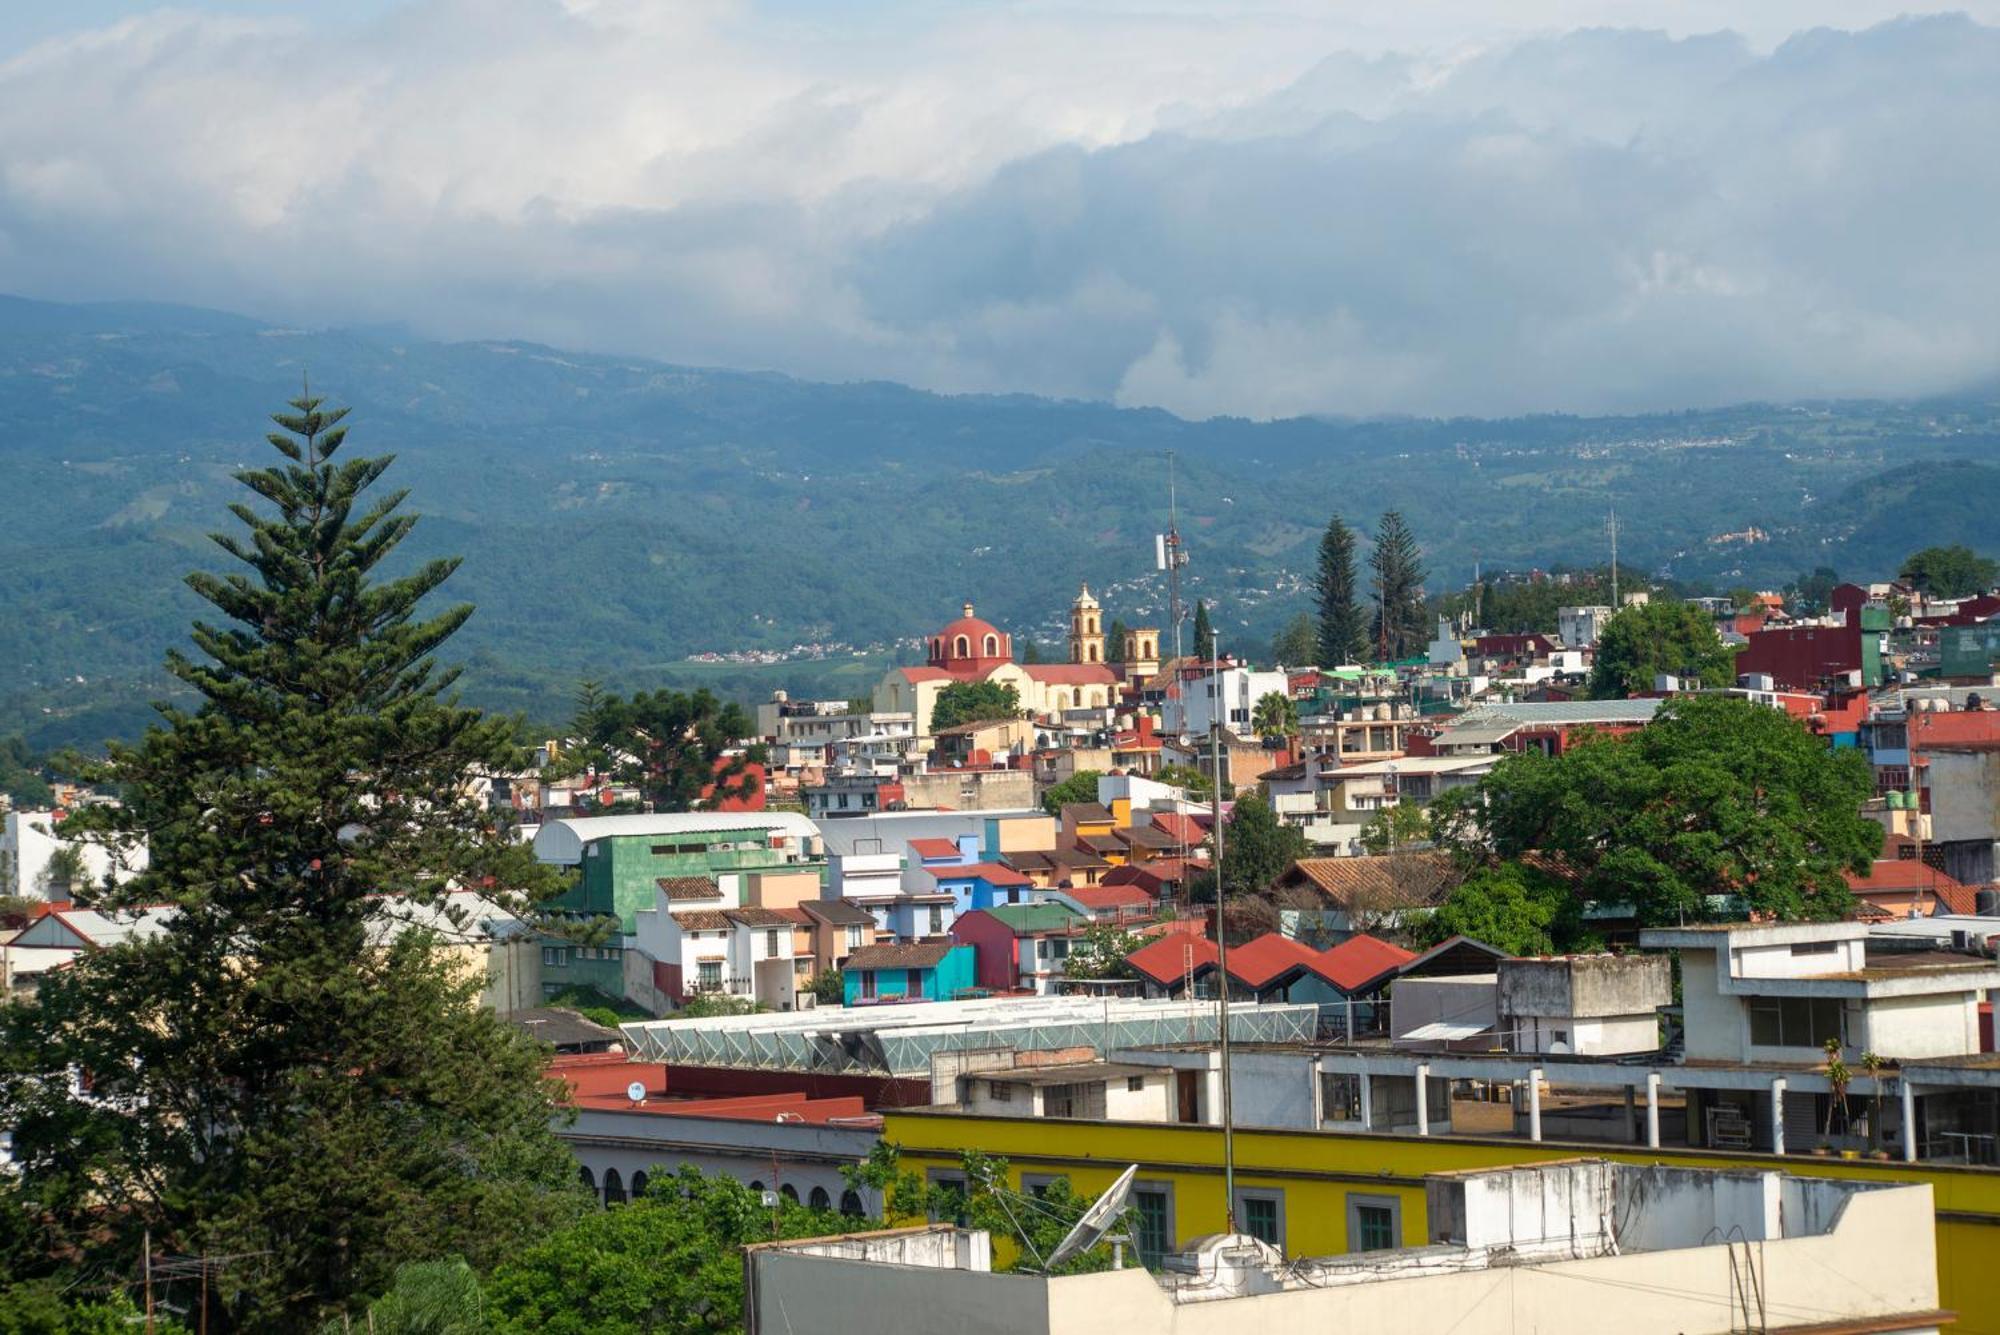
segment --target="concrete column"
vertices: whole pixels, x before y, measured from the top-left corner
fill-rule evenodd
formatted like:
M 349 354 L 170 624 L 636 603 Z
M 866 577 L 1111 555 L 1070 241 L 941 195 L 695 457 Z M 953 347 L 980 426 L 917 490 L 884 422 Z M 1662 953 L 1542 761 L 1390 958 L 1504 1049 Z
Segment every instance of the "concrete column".
M 1658 1072 L 1649 1072 L 1647 1076 L 1646 1089 L 1646 1113 L 1647 1143 L 1650 1149 L 1660 1149 L 1660 1121 L 1658 1096 L 1662 1078 Z
M 1362 1130 L 1373 1130 L 1372 1090 L 1372 1077 L 1368 1072 L 1362 1072 L 1359 1077 Z
M 1430 1067 L 1426 1064 L 1419 1064 L 1416 1068 L 1415 1079 L 1416 1109 L 1418 1133 L 1421 1137 L 1430 1135 L 1427 1092 Z
M 1624 1088 L 1624 1107 L 1626 1126 L 1626 1140 L 1636 1143 L 1638 1139 L 1638 1125 L 1635 1098 L 1635 1088 L 1627 1084 Z
M 1774 1078 L 1770 1085 L 1771 1113 L 1770 1125 L 1772 1152 L 1777 1155 L 1786 1154 L 1785 1137 L 1784 1105 L 1787 1082 L 1782 1078 Z
M 1535 1068 L 1528 1072 L 1529 1121 L 1531 1141 L 1538 1142 L 1542 1141 L 1541 1104 L 1540 1087 L 1543 1077 L 1542 1068 Z
M 1899 1077 L 1902 1124 L 1901 1134 L 1903 1159 L 1907 1162 L 1915 1162 L 1918 1157 L 1915 1096 L 1913 1084 L 1907 1077 Z

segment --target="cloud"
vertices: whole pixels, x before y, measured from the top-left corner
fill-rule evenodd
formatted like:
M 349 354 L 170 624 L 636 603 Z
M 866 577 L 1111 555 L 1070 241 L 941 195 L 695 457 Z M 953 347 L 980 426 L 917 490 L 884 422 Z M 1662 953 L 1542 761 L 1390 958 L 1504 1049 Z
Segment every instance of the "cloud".
M 1671 407 L 1762 397 L 1923 393 L 1983 381 L 2000 359 L 2000 261 L 1986 240 L 2000 197 L 2000 31 L 1963 16 L 1788 33 L 1806 12 L 1862 25 L 1880 17 L 1869 4 L 1760 7 L 1753 33 L 1698 32 L 1721 6 L 1545 1 L 1507 9 L 1513 29 L 1496 28 L 1486 6 L 1431 0 L 1364 23 L 1327 5 L 875 5 L 422 0 L 343 26 L 167 10 L 42 43 L 0 64 L 0 288 L 54 298 L 149 297 L 237 308 L 290 322 L 406 320 L 447 338 L 500 336 L 833 378 L 886 377 L 949 390 L 1027 390 L 1164 406 L 1184 413 L 1483 412 Z

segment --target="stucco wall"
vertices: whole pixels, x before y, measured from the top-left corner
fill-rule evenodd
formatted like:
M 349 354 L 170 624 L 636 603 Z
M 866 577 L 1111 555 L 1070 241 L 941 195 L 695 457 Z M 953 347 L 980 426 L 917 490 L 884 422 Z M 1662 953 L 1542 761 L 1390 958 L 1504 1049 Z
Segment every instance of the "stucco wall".
M 1686 1035 L 1685 1057 L 1696 1060 L 1743 1061 L 1747 1043 L 1747 1031 L 1739 998 L 1718 994 L 1717 953 L 1687 949 L 1681 955 L 1683 1005 Z
M 1977 999 L 1971 994 L 1947 994 L 1939 996 L 1871 999 L 1865 1009 L 1863 1023 L 1865 1035 L 1856 1036 L 1857 1044 L 1886 1058 L 1918 1058 L 1962 1055 L 1979 1051 Z

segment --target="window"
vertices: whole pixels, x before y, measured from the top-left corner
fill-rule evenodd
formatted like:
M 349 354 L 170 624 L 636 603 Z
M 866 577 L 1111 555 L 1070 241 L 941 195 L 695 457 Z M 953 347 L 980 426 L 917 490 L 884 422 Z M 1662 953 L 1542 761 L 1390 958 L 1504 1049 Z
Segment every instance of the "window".
M 563 968 L 568 966 L 569 960 L 569 948 L 561 947 L 545 946 L 542 951 L 542 962 L 545 967 Z
M 942 1198 L 930 1217 L 932 1222 L 949 1222 L 961 1227 L 969 1226 L 967 1178 L 961 1173 L 944 1173 L 933 1170 L 930 1176 L 931 1185 L 939 1189 Z
M 862 948 L 862 928 L 858 925 L 849 925 L 846 930 L 846 947 L 850 951 Z
M 933 935 L 941 934 L 944 930 L 943 919 L 943 907 L 939 905 L 930 905 L 929 910 L 929 933 Z
M 779 1194 L 794 1204 L 798 1203 L 799 1197 L 796 1188 L 790 1183 L 783 1183 L 779 1188 Z
M 1752 1045 L 1801 1048 L 1821 1048 L 1829 1039 L 1845 1042 L 1843 1002 L 1835 998 L 1757 997 L 1748 1002 Z
M 588 1166 L 581 1166 L 580 1171 L 580 1183 L 595 1194 L 597 1185 L 591 1170 Z
M 1322 1094 L 1323 1118 L 1327 1121 L 1358 1122 L 1362 1121 L 1361 1082 L 1357 1074 L 1322 1073 Z
M 924 980 L 922 971 L 914 968 L 906 970 L 904 995 L 912 997 L 924 995 Z
M 1039 1199 L 1045 1197 L 1053 1184 L 1058 1181 L 1067 1181 L 1066 1175 L 1052 1174 L 1040 1174 L 1022 1173 L 1021 1180 L 1023 1193 Z
M 818 1211 L 828 1211 L 831 1207 L 831 1197 L 824 1187 L 814 1186 L 809 1194 L 808 1203 L 811 1209 Z
M 1840 943 L 1835 941 L 1824 941 L 1822 942 L 1800 942 L 1791 944 L 1789 952 L 1792 957 L 1833 955 L 1837 953 Z
M 860 972 L 859 979 L 859 994 L 862 999 L 872 1000 L 877 997 L 877 982 L 875 973 L 871 969 Z
M 1394 1197 L 1349 1193 L 1347 1203 L 1348 1250 L 1352 1252 L 1391 1250 L 1400 1246 L 1401 1229 L 1400 1224 L 1401 1201 Z
M 767 958 L 776 958 L 781 954 L 778 929 L 768 929 L 765 934 L 765 948 Z
M 840 1202 L 840 1213 L 847 1217 L 856 1218 L 862 1217 L 865 1212 L 861 1197 L 857 1191 L 849 1189 L 843 1192 Z
M 643 1170 L 633 1173 L 631 1184 L 631 1195 L 634 1200 L 641 1199 L 645 1196 L 648 1182 L 648 1176 Z
M 626 1194 L 619 1172 L 614 1168 L 608 1168 L 604 1174 L 604 1201 L 606 1205 L 621 1204 L 626 1201 Z
M 1127 1077 L 1126 1088 L 1128 1092 L 1142 1092 L 1145 1084 L 1144 1077 L 1135 1075 Z
M 706 988 L 713 988 L 721 986 L 721 961 L 705 960 L 697 963 L 697 977 L 699 986 Z
M 1283 1251 L 1284 1247 L 1283 1192 L 1278 1190 L 1246 1189 L 1237 1192 L 1236 1211 L 1238 1230 Z
M 1134 1240 L 1140 1259 L 1148 1268 L 1158 1269 L 1165 1256 L 1175 1247 L 1172 1185 L 1161 1183 L 1136 1183 L 1130 1200 L 1137 1219 Z
M 1065 959 L 1068 953 L 1069 943 L 1066 938 L 1050 938 L 1045 943 L 1048 958 L 1055 960 Z

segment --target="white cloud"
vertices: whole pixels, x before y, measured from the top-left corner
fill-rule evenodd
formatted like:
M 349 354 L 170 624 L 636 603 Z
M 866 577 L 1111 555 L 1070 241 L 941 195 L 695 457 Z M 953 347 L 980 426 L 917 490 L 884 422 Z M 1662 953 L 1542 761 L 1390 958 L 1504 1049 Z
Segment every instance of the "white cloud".
M 1034 390 L 1217 413 L 1514 411 L 1674 406 L 1750 396 L 1931 392 L 1988 376 L 2000 355 L 2000 264 L 1986 240 L 2000 194 L 2000 32 L 1963 17 L 1786 35 L 1801 21 L 1870 24 L 1887 11 L 1864 0 L 1759 6 L 1747 34 L 1712 33 L 1735 17 L 1720 3 L 1420 0 L 1413 5 L 985 4 L 644 3 L 640 0 L 417 0 L 369 22 L 320 27 L 295 19 L 162 11 L 45 43 L 0 64 L 0 288 L 56 298 L 145 296 L 237 308 L 290 322 L 403 319 L 445 336 L 506 336 L 831 377 L 881 376 L 949 389 Z

